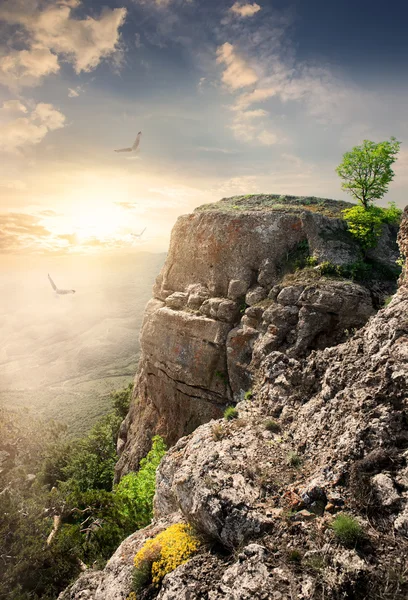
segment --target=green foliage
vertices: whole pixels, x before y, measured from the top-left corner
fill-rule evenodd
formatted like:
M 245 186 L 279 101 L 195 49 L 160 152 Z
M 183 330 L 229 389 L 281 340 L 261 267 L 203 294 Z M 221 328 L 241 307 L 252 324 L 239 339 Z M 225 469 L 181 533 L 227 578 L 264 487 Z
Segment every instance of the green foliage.
M 132 517 L 132 521 L 136 524 L 137 528 L 141 528 L 149 524 L 153 516 L 153 498 L 155 491 L 155 480 L 156 470 L 161 460 L 166 452 L 166 446 L 163 440 L 160 436 L 154 436 L 152 440 L 152 447 L 146 458 L 142 459 L 137 473 L 130 473 L 122 478 L 120 482 L 115 489 L 116 496 L 122 501 L 124 511 Z
M 22 412 L 0 410 L 0 451 L 9 455 L 0 472 L 0 553 L 3 558 L 0 562 L 0 600 L 54 600 L 62 589 L 81 572 L 80 560 L 88 565 L 97 564 L 101 567 L 125 537 L 149 522 L 152 512 L 156 468 L 165 451 L 164 441 L 157 437 L 153 439 L 151 452 L 141 462 L 139 472 L 130 474 L 112 491 L 112 485 L 116 455 L 115 449 L 117 433 L 132 392 L 131 386 L 127 389 L 112 396 L 114 410 L 99 421 L 85 438 L 74 441 L 68 439 L 65 428 L 53 422 L 44 422 Z M 53 527 L 54 515 L 61 516 L 61 525 L 48 545 L 47 539 Z
M 222 371 L 217 370 L 216 372 L 215 370 L 215 376 L 219 379 L 226 385 L 228 384 L 228 377 L 226 373 Z
M 331 525 L 331 527 L 340 543 L 346 546 L 355 546 L 363 538 L 364 534 L 363 529 L 356 519 L 349 515 L 342 513 L 336 516 Z
M 130 402 L 132 394 L 133 387 L 133 383 L 130 383 L 127 388 L 117 391 L 112 394 L 112 407 L 115 413 L 120 417 L 125 418 L 129 410 Z
M 229 421 L 237 418 L 238 416 L 238 411 L 235 407 L 231 406 L 229 406 L 225 409 L 224 414 L 224 418 Z
M 253 399 L 254 395 L 253 391 L 252 390 L 248 390 L 244 395 L 244 398 L 245 400 L 249 400 Z
M 342 185 L 342 189 L 351 194 L 354 198 L 358 200 L 365 209 L 369 208 L 370 203 L 383 197 L 387 191 L 388 187 L 394 176 L 394 173 L 391 167 L 395 160 L 400 148 L 400 144 L 395 137 L 391 137 L 390 141 L 385 141 L 377 143 L 368 140 L 364 140 L 363 144 L 359 146 L 355 146 L 352 150 L 344 154 L 342 163 L 337 167 L 336 171 L 343 181 Z
M 293 467 L 296 468 L 300 467 L 302 463 L 302 460 L 300 456 L 296 453 L 292 451 L 288 453 L 287 460 L 288 464 Z
M 264 425 L 267 430 L 274 433 L 278 433 L 281 429 L 279 423 L 274 420 L 270 419 L 270 420 L 265 421 Z
M 289 551 L 288 556 L 288 561 L 294 563 L 298 564 L 301 563 L 302 559 L 302 553 L 297 549 L 293 549 Z
M 352 235 L 358 242 L 363 250 L 375 247 L 382 232 L 383 223 L 390 224 L 398 224 L 401 218 L 402 211 L 397 208 L 395 204 L 391 204 L 389 208 L 385 209 L 371 205 L 366 208 L 362 206 L 355 206 L 349 209 L 343 211 L 344 218 L 347 223 L 348 229 Z

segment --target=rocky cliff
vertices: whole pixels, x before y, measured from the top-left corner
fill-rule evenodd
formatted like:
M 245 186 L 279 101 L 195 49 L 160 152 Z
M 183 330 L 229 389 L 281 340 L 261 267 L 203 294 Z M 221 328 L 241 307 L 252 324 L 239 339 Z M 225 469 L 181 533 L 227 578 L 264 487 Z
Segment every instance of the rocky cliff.
M 170 446 L 203 423 L 221 416 L 227 404 L 240 400 L 251 387 L 254 373 L 265 356 L 276 350 L 284 351 L 291 356 L 303 356 L 313 349 L 322 348 L 341 342 L 354 329 L 362 326 L 394 286 L 393 271 L 398 254 L 395 228 L 385 227 L 376 251 L 370 255 L 376 270 L 371 281 L 360 283 L 333 278 L 337 268 L 358 268 L 362 257 L 360 248 L 349 234 L 340 211 L 350 204 L 330 200 L 275 196 L 251 196 L 228 199 L 197 209 L 194 213 L 179 218 L 173 230 L 167 260 L 154 288 L 154 296 L 147 306 L 141 337 L 142 352 L 131 411 L 121 429 L 118 448 L 121 457 L 117 466 L 117 477 L 137 467 L 139 460 L 148 452 L 152 435 L 161 434 Z M 308 268 L 295 271 L 299 266 Z
M 60 600 L 124 600 L 130 592 L 133 557 L 147 540 L 174 523 L 187 522 L 194 526 L 205 542 L 198 554 L 165 577 L 160 589 L 148 588 L 136 597 L 140 600 L 156 597 L 161 600 L 206 600 L 379 599 L 405 599 L 408 594 L 408 291 L 405 280 L 387 307 L 375 312 L 377 288 L 323 278 L 292 282 L 293 275 L 270 281 L 273 292 L 266 308 L 260 301 L 263 313 L 297 307 L 297 320 L 291 321 L 294 335 L 280 333 L 279 341 L 260 352 L 255 366 L 249 369 L 252 380 L 252 393 L 237 403 L 238 418 L 211 420 L 176 442 L 158 468 L 154 523 L 131 536 L 120 546 L 103 571 L 88 570 Z M 343 544 L 332 528 L 336 513 L 352 514 L 359 526 L 359 536 L 350 544 Z M 318 329 L 318 339 L 299 346 L 307 311 L 319 314 L 329 329 Z M 358 319 L 369 319 L 359 330 L 346 333 L 346 342 L 337 343 L 342 325 L 342 308 L 346 303 Z M 253 329 L 251 305 L 229 331 Z M 408 247 L 408 213 L 406 209 L 399 240 L 401 250 L 406 256 Z M 258 325 L 259 340 L 276 333 Z M 293 223 L 285 213 L 265 217 Z M 168 262 L 162 275 L 162 283 L 174 270 Z M 327 319 L 334 312 L 339 332 Z M 196 224 L 203 218 L 200 213 L 189 219 Z M 147 356 L 138 377 L 145 377 Z M 154 311 L 147 316 L 146 323 L 157 318 Z M 164 318 L 172 313 L 163 305 Z

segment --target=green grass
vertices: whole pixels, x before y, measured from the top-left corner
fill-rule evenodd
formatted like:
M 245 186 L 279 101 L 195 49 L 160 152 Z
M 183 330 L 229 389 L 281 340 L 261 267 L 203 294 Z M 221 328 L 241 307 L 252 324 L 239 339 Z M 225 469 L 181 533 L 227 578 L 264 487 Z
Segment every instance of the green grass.
M 292 212 L 299 213 L 306 210 L 323 214 L 329 217 L 337 217 L 342 218 L 342 210 L 355 206 L 348 202 L 336 200 L 320 198 L 310 196 L 302 197 L 274 194 L 253 194 L 249 195 L 236 196 L 229 198 L 224 198 L 218 202 L 203 205 L 195 209 L 195 212 L 210 212 L 214 211 L 229 212 L 254 211 L 273 211 Z
M 270 419 L 266 421 L 265 421 L 264 425 L 267 430 L 274 433 L 278 433 L 281 429 L 280 424 L 274 420 Z
M 346 546 L 355 546 L 363 538 L 364 534 L 362 527 L 354 517 L 340 512 L 332 522 L 331 526 L 339 542 Z
M 225 409 L 224 414 L 224 418 L 229 421 L 230 421 L 237 418 L 238 416 L 238 411 L 235 407 L 229 406 Z
M 302 460 L 300 456 L 296 453 L 292 451 L 288 453 L 287 457 L 287 461 L 289 465 L 295 468 L 299 468 L 302 464 Z

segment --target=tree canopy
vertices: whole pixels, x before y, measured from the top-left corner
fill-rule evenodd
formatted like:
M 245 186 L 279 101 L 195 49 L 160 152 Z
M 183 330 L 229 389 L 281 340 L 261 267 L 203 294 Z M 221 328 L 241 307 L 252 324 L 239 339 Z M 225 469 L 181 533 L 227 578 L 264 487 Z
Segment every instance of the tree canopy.
M 344 154 L 342 163 L 337 167 L 336 171 L 343 181 L 342 189 L 349 193 L 367 209 L 373 201 L 381 199 L 387 191 L 388 187 L 394 176 L 394 173 L 391 167 L 395 160 L 400 148 L 400 142 L 395 137 L 391 137 L 389 141 L 385 141 L 377 143 L 368 140 L 364 140 L 363 144 L 359 146 L 355 146 L 352 150 Z

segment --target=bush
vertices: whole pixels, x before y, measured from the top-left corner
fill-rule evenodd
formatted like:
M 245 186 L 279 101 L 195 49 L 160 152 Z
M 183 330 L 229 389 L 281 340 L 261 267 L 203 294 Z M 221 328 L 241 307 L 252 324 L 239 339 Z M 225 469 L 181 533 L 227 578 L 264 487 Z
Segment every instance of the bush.
M 332 523 L 331 526 L 338 540 L 345 546 L 354 546 L 363 538 L 363 529 L 356 519 L 349 515 L 345 514 L 338 514 Z
M 159 534 L 153 539 L 147 540 L 142 548 L 134 558 L 134 564 L 135 568 L 133 577 L 134 591 L 139 591 L 144 587 L 151 582 L 154 586 L 159 587 L 163 578 L 183 563 L 187 562 L 192 555 L 197 552 L 200 546 L 200 542 L 189 525 L 178 523 L 171 526 Z
M 238 410 L 234 407 L 230 406 L 226 408 L 224 412 L 224 418 L 229 421 L 237 418 L 238 416 Z
M 140 461 L 139 469 L 137 473 L 132 472 L 123 477 L 114 490 L 117 496 L 121 498 L 123 502 L 123 509 L 130 514 L 137 528 L 142 528 L 151 522 L 153 515 L 153 499 L 155 491 L 155 481 L 156 471 L 159 464 L 166 452 L 166 446 L 163 440 L 160 436 L 154 436 L 152 440 L 152 448 L 145 458 Z
M 382 228 L 383 224 L 398 224 L 401 218 L 402 211 L 397 208 L 395 203 L 391 203 L 388 209 L 385 209 L 371 205 L 366 208 L 360 205 L 342 211 L 344 218 L 347 223 L 348 229 L 353 237 L 357 240 L 363 250 L 367 250 L 371 248 L 375 247 L 382 232 Z
M 297 468 L 301 466 L 302 461 L 301 457 L 297 454 L 292 451 L 288 453 L 287 460 L 288 464 L 293 467 Z
M 223 426 L 219 423 L 215 423 L 212 427 L 212 436 L 214 440 L 214 441 L 218 441 L 222 439 L 225 435 L 225 431 Z
M 272 432 L 275 433 L 279 432 L 281 429 L 280 424 L 275 421 L 271 419 L 272 420 L 269 420 L 265 421 L 265 427 L 267 430 Z

